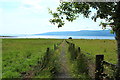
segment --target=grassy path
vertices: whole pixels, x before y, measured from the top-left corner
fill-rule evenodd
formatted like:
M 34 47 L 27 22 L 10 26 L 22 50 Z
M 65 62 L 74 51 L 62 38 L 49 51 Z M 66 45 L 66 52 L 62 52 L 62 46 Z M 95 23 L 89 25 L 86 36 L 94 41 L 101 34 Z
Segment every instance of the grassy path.
M 64 40 L 60 46 L 60 53 L 59 60 L 60 64 L 59 62 L 60 65 L 60 69 L 57 75 L 57 78 L 71 78 L 70 74 L 69 73 L 69 66 L 71 65 L 68 65 L 68 57 L 66 56 L 67 50 L 67 44 Z
M 72 56 L 70 52 L 68 50 L 69 46 L 66 42 L 65 39 L 61 44 L 59 48 L 60 51 L 58 56 L 59 60 L 59 63 L 58 63 L 60 67 L 59 72 L 58 70 L 57 78 L 65 78 L 71 80 L 91 80 L 91 78 L 88 74 L 86 61 L 85 62 L 84 57 L 79 57 L 76 59 L 73 60 L 70 58 L 75 56 Z

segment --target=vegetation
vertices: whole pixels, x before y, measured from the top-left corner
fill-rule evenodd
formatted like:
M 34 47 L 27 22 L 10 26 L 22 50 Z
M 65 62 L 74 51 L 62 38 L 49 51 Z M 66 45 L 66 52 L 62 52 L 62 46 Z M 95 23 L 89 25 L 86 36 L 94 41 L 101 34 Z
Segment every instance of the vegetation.
M 116 61 L 117 61 L 116 58 L 117 57 L 116 50 L 115 45 L 116 47 L 115 40 L 94 40 L 78 39 L 68 40 L 70 39 L 66 40 L 73 43 L 74 43 L 74 47 L 71 48 L 69 49 L 71 56 L 70 55 L 73 73 L 76 75 L 77 78 L 79 76 L 80 78 L 85 79 L 89 79 L 93 78 L 94 80 L 95 76 L 95 58 L 96 60 L 95 56 L 100 54 L 105 55 L 105 61 L 112 63 L 117 64 Z M 104 66 L 104 71 L 103 73 L 107 74 L 104 77 L 104 78 L 115 79 L 116 75 L 115 77 L 116 72 L 115 74 L 116 70 L 115 69 L 109 66 L 104 65 L 106 66 Z M 79 45 L 81 49 L 80 53 L 78 53 L 79 49 L 78 47 Z M 82 73 L 80 72 L 85 73 L 84 75 L 80 74 Z M 85 77 L 81 77 L 81 75 L 83 76 Z M 73 44 L 71 45 L 73 46 Z M 74 52 L 74 56 L 73 54 Z M 89 73 L 89 77 L 88 75 Z M 110 44 L 111 43 L 113 44 Z
M 58 75 L 61 70 L 61 67 L 64 65 L 65 68 L 68 69 L 66 74 L 70 74 L 71 78 L 86 79 L 91 79 L 91 78 L 88 74 L 89 65 L 93 68 L 95 66 L 90 62 L 94 62 L 95 56 L 95 55 L 100 54 L 104 54 L 105 56 L 105 61 L 107 61 L 116 64 L 116 56 L 117 58 L 116 51 L 116 47 L 115 40 L 95 40 L 77 39 L 68 39 L 66 40 L 73 43 L 76 45 L 72 45 L 72 48 L 69 44 L 68 46 L 67 43 L 63 42 L 62 45 L 59 45 L 62 40 L 54 39 L 3 39 L 3 49 L 2 47 L 3 53 L 3 59 L 2 57 L 3 66 L 2 64 L 3 72 L 2 70 L 3 76 L 1 77 L 6 78 L 49 78 L 51 79 L 55 77 L 56 79 L 57 77 L 57 73 Z M 79 54 L 78 46 L 79 48 L 80 46 L 82 53 L 83 54 Z M 89 64 L 88 63 L 86 59 L 88 58 L 92 59 L 92 61 L 88 60 L 89 62 Z M 94 75 L 94 68 L 91 75 L 95 76 Z M 49 51 L 47 48 L 50 47 Z
M 71 43 L 68 43 L 68 50 L 67 54 L 68 60 L 69 65 L 72 65 L 68 67 L 70 68 L 70 73 L 73 78 L 79 79 L 82 80 L 80 79 L 85 80 L 92 80 L 92 79 L 88 74 L 88 65 L 86 59 L 86 58 L 78 49 L 78 47 L 74 47 L 76 46 Z
M 117 58 L 116 60 L 117 56 L 116 51 L 117 51 L 116 46 L 116 41 L 114 40 L 98 40 L 90 39 L 92 40 L 82 39 L 75 39 L 71 40 L 67 40 L 75 44 L 77 45 L 75 46 L 79 46 L 84 54 L 90 57 L 93 57 L 91 58 L 95 60 L 95 55 L 100 54 L 106 55 L 105 56 L 105 61 L 112 62 L 110 63 L 117 64 L 116 61 L 117 63 Z
M 101 22 L 100 25 L 104 28 L 102 29 L 106 29 L 106 27 L 111 27 L 111 33 L 115 33 L 116 37 L 115 36 L 117 43 L 117 49 L 118 57 L 117 61 L 118 65 L 116 74 L 116 78 L 117 80 L 120 79 L 120 56 L 119 58 L 120 54 L 120 9 L 119 11 L 120 7 L 120 1 L 118 2 L 106 2 L 108 3 L 104 2 L 105 3 L 97 2 L 80 2 L 82 3 L 78 2 L 60 2 L 60 4 L 57 8 L 56 10 L 58 11 L 54 12 L 53 13 L 50 9 L 49 12 L 52 16 L 53 14 L 53 19 L 50 19 L 50 22 L 54 24 L 56 24 L 57 22 L 58 28 L 63 26 L 65 24 L 65 20 L 64 22 L 65 18 L 66 20 L 71 22 L 75 20 L 76 20 L 82 13 L 83 17 L 87 18 L 92 17 L 90 18 L 96 22 L 97 19 L 104 19 L 105 21 L 106 22 Z M 92 12 L 95 14 L 91 16 L 90 13 Z
M 51 51 L 53 49 L 53 45 L 57 43 L 61 42 L 61 40 L 45 39 L 3 39 L 2 44 L 3 42 L 2 49 L 2 64 L 3 62 L 2 66 L 3 70 L 2 68 L 2 75 L 3 73 L 2 77 L 5 78 L 21 78 L 23 77 L 28 78 L 30 77 L 35 78 L 33 77 L 38 78 L 49 78 L 51 77 L 51 73 L 50 70 L 51 70 L 53 66 L 51 67 L 52 66 L 47 66 L 43 71 L 42 69 L 40 73 L 38 75 L 36 71 L 39 71 L 40 71 L 40 65 L 41 64 L 37 64 L 40 62 L 45 60 L 43 60 L 45 55 L 46 55 L 46 48 L 49 47 L 50 47 Z M 54 61 L 54 55 L 51 59 L 53 59 L 49 61 Z M 34 73 L 32 74 L 36 73 L 35 76 L 31 74 L 28 73 Z M 49 65 L 53 65 L 53 63 L 49 63 Z M 25 75 L 28 74 L 30 75 Z

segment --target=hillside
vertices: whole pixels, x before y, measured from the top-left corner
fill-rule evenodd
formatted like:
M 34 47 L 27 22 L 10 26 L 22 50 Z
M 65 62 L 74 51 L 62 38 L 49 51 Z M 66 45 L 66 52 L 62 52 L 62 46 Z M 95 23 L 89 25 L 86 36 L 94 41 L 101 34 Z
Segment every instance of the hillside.
M 110 30 L 83 30 L 79 31 L 68 31 L 54 32 L 49 32 L 41 34 L 34 34 L 37 35 L 58 35 L 61 36 L 59 35 L 64 36 L 115 36 L 115 34 L 111 34 L 110 31 Z

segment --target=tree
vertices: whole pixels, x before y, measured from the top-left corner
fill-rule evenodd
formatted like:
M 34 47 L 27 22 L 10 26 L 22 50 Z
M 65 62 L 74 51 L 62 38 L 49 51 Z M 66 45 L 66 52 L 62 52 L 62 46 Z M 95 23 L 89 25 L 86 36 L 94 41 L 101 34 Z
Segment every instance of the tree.
M 70 39 L 72 39 L 72 37 L 67 38 Z
M 50 19 L 50 22 L 54 24 L 58 24 L 58 28 L 63 26 L 65 23 L 64 21 L 65 19 L 71 22 L 75 20 L 80 16 L 78 15 L 83 15 L 83 17 L 88 18 L 90 17 L 90 13 L 92 12 L 91 8 L 96 10 L 96 14 L 94 14 L 91 18 L 93 21 L 94 19 L 95 23 L 98 18 L 103 19 L 107 22 L 103 23 L 105 22 L 101 22 L 100 24 L 104 29 L 108 26 L 112 28 L 112 32 L 116 34 L 115 38 L 117 43 L 117 47 L 118 59 L 117 66 L 118 64 L 117 72 L 116 76 L 117 76 L 116 80 L 119 80 L 120 78 L 120 2 L 103 2 L 105 3 L 101 2 L 80 2 L 82 3 L 78 2 L 60 2 L 60 5 L 58 6 L 56 10 L 58 11 L 54 12 L 52 12 L 49 8 L 49 13 L 53 15 L 53 19 Z

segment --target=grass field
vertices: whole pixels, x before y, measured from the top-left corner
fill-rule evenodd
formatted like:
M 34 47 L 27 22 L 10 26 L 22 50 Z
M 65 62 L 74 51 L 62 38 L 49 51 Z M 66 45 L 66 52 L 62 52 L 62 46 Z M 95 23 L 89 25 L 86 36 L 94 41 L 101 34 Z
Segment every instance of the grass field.
M 49 47 L 52 49 L 53 49 L 54 45 L 55 44 L 59 43 L 63 40 L 49 39 L 3 39 L 2 42 L 2 64 L 3 62 L 2 67 L 2 74 L 3 72 L 2 77 L 5 78 L 17 78 L 22 77 L 21 74 L 21 73 L 29 71 L 33 69 L 32 67 L 36 65 L 37 65 L 37 60 L 38 62 L 41 58 L 42 57 L 45 55 L 46 48 Z M 50 74 L 47 75 L 43 74 L 44 77 L 48 77 L 49 79 L 48 75 Z
M 51 47 L 49 48 L 53 50 L 54 46 L 54 44 L 57 44 L 61 42 L 63 40 L 59 39 L 3 39 L 2 42 L 2 77 L 5 78 L 19 78 L 23 77 L 22 74 L 22 73 L 27 72 L 34 72 L 34 70 L 37 70 L 37 68 L 39 69 L 38 62 L 39 61 L 41 61 L 42 57 L 44 57 L 45 56 L 46 48 Z M 114 64 L 116 64 L 117 57 L 116 50 L 116 44 L 115 40 L 95 40 L 77 39 L 68 40 L 70 39 L 66 40 L 68 41 L 76 44 L 76 46 L 80 46 L 83 53 L 85 54 L 94 60 L 95 60 L 95 55 L 100 54 L 104 54 L 105 56 L 105 60 Z M 51 78 L 52 76 L 51 70 L 53 70 L 55 67 L 58 70 L 59 67 L 57 66 L 60 66 L 58 61 L 57 63 L 57 61 L 59 50 L 59 49 L 54 52 L 56 54 L 52 55 L 51 56 L 48 65 L 43 71 L 39 72 L 39 70 L 38 71 L 36 74 L 38 74 L 33 76 L 31 74 L 30 77 L 35 78 Z M 71 71 L 73 70 L 77 70 L 76 67 L 77 67 L 75 62 L 73 62 L 74 66 L 72 68 L 71 66 Z M 73 71 L 77 74 L 78 73 L 77 71 Z M 86 52 L 90 54 L 91 55 L 86 54 Z M 60 49 L 62 49 L 61 46 Z M 36 65 L 36 69 L 35 67 Z M 53 69 L 51 69 L 52 67 Z
M 90 39 L 92 40 L 82 39 L 75 39 L 71 40 L 67 40 L 69 41 L 77 45 L 75 46 L 79 46 L 84 53 L 87 53 L 85 52 L 92 54 L 90 56 L 94 58 L 92 59 L 95 59 L 95 55 L 100 54 L 104 54 L 105 58 L 105 60 L 114 64 L 116 64 L 117 60 L 117 54 L 116 41 L 114 40 L 99 40 L 95 39 L 97 40 L 92 39 L 94 40 Z
M 117 51 L 116 44 L 115 40 L 97 40 L 93 39 L 95 40 L 80 39 L 74 39 L 70 40 L 70 39 L 66 41 L 68 41 L 74 43 L 76 47 L 77 50 L 79 45 L 80 49 L 81 47 L 81 52 L 86 55 L 85 57 L 84 55 L 83 60 L 86 60 L 81 63 L 81 61 L 77 60 L 79 64 L 80 63 L 77 68 L 84 70 L 84 68 L 85 66 L 82 67 L 81 64 L 83 65 L 85 61 L 87 64 L 87 66 L 86 66 L 89 71 L 89 76 L 90 74 L 91 78 L 95 78 L 95 58 L 96 60 L 95 56 L 99 54 L 105 55 L 104 56 L 104 60 L 111 63 L 116 64 L 117 64 Z M 115 77 L 115 70 L 110 67 L 111 66 L 105 66 L 104 64 L 104 72 L 102 72 L 108 74 L 107 76 L 110 78 L 114 79 Z M 77 66 L 74 66 L 73 69 L 73 70 L 75 70 L 74 68 Z M 72 63 L 75 65 L 75 62 Z M 79 71 L 80 73 L 80 70 Z M 86 79 L 86 76 L 85 77 Z

